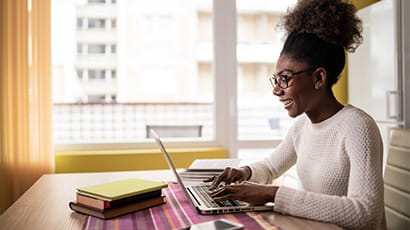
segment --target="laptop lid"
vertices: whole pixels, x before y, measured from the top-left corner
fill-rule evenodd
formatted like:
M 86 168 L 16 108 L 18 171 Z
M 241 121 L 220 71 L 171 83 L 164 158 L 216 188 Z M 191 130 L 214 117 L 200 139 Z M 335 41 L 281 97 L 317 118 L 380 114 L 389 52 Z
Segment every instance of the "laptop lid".
M 198 200 L 194 197 L 194 194 L 192 194 L 188 191 L 186 186 L 185 186 L 174 165 L 173 162 L 170 157 L 158 135 L 152 128 L 150 131 L 152 136 L 155 140 L 159 147 L 161 152 L 166 160 L 167 164 L 174 174 L 179 184 L 186 195 L 188 197 L 189 197 L 193 205 L 199 210 L 200 210 L 199 204 L 198 206 Z
M 220 207 L 211 207 L 205 206 L 203 201 L 201 200 L 200 196 L 197 195 L 195 191 L 189 189 L 196 186 L 185 186 L 174 165 L 171 159 L 162 142 L 159 137 L 154 130 L 151 129 L 151 133 L 157 143 L 158 144 L 163 155 L 166 160 L 169 167 L 171 169 L 186 195 L 188 196 L 193 204 L 201 214 L 212 214 L 225 213 L 238 212 L 255 211 L 272 210 L 272 205 L 254 205 L 244 202 L 240 202 L 244 204 L 243 206 L 239 206 L 233 207 L 234 206 Z
M 181 186 L 185 188 L 185 186 L 181 178 L 177 172 L 175 167 L 172 161 L 163 144 L 156 132 L 152 129 L 150 131 L 155 140 L 159 146 L 162 153 L 169 167 L 173 172 L 178 182 Z

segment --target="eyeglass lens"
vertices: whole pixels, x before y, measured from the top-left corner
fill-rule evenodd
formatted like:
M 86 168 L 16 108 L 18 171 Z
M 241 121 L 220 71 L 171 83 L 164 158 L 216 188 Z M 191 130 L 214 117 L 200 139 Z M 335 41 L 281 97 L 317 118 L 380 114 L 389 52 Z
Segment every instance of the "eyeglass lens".
M 280 76 L 274 76 L 269 79 L 273 88 L 275 88 L 277 84 L 280 88 L 284 89 L 288 87 L 288 79 L 284 77 Z

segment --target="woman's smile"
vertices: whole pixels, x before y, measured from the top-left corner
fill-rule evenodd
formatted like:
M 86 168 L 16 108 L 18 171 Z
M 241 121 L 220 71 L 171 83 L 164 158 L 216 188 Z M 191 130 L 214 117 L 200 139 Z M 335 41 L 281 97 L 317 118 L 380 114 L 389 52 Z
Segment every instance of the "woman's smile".
M 291 99 L 280 99 L 280 102 L 283 103 L 284 107 L 284 109 L 289 110 L 293 103 L 293 100 Z

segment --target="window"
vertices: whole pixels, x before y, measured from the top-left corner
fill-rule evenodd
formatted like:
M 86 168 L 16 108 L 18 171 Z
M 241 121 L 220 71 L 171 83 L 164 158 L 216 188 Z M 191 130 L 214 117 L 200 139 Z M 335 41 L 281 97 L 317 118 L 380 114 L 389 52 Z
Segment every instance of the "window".
M 101 70 L 91 69 L 92 70 L 88 70 L 88 79 L 91 80 L 104 80 L 106 78 L 105 74 L 105 70 Z
M 101 18 L 88 18 L 88 29 L 104 29 L 106 25 L 105 23 L 105 19 Z
M 281 12 L 285 11 L 289 3 L 277 1 L 273 3 L 266 5 L 263 12 L 256 11 L 258 7 L 262 7 L 263 2 L 243 1 L 237 1 L 237 19 L 238 23 L 237 38 L 237 54 L 238 68 L 240 71 L 237 90 L 238 94 L 238 138 L 241 140 L 258 139 L 260 140 L 266 138 L 270 139 L 281 138 L 290 127 L 293 120 L 289 118 L 286 111 L 276 97 L 272 95 L 272 88 L 267 80 L 274 71 L 275 62 L 282 46 L 282 42 L 276 34 L 274 29 L 279 22 Z M 246 128 L 250 125 L 254 126 L 254 129 Z
M 196 35 L 195 31 L 199 7 L 197 3 L 174 0 L 154 0 L 150 1 L 134 0 L 110 1 L 65 1 L 64 4 L 71 4 L 72 11 L 68 11 L 61 7 L 52 8 L 61 11 L 53 11 L 53 39 L 54 47 L 68 47 L 57 54 L 62 57 L 66 57 L 64 67 L 65 81 L 55 81 L 55 91 L 60 93 L 54 97 L 55 137 L 56 143 L 67 144 L 122 142 L 146 142 L 145 125 L 149 124 L 158 125 L 203 125 L 203 134 L 199 141 L 212 140 L 214 135 L 213 80 L 212 68 L 197 69 L 199 61 L 195 51 Z M 72 19 L 82 29 L 72 30 L 67 26 L 64 34 L 54 32 L 66 24 L 72 24 Z M 207 60 L 200 60 L 208 66 L 212 66 L 212 51 L 203 49 Z M 81 131 L 84 126 L 96 127 L 92 135 L 82 135 Z M 211 16 L 212 0 L 205 0 L 207 6 L 201 9 Z M 77 55 L 73 55 L 67 44 L 77 44 Z M 69 124 L 63 129 L 59 129 L 58 124 Z M 54 5 L 63 4 L 58 0 L 53 0 Z M 206 42 L 212 44 L 211 35 Z M 198 73 L 204 69 L 207 73 Z M 113 127 L 105 130 L 106 126 Z
M 87 50 L 88 54 L 105 54 L 106 52 L 106 48 L 105 44 L 88 44 L 87 48 L 88 48 Z
M 111 29 L 116 29 L 116 21 L 117 23 L 116 19 L 112 19 L 110 20 L 111 22 Z
M 272 151 L 274 147 L 269 143 L 273 139 L 279 139 L 283 138 L 293 122 L 282 105 L 272 93 L 272 88 L 269 83 L 268 79 L 274 71 L 274 67 L 283 43 L 276 29 L 281 14 L 286 11 L 287 7 L 296 2 L 294 1 L 263 1 L 237 0 L 236 3 L 237 10 L 236 14 L 237 22 L 237 48 L 236 46 L 238 75 L 237 84 L 237 127 L 238 155 L 243 159 L 250 159 L 261 158 Z
M 98 4 L 103 4 L 107 1 L 103 0 L 88 0 L 88 3 L 93 4 L 97 3 Z
M 78 55 L 82 55 L 83 53 L 83 44 L 77 44 L 77 53 Z
M 112 45 L 110 46 L 111 50 L 111 54 L 115 54 L 116 52 L 116 45 Z
M 81 18 L 77 18 L 77 29 L 81 30 L 83 27 L 83 19 Z
M 168 0 L 124 0 L 115 1 L 87 1 L 94 4 L 104 3 L 97 7 L 83 3 L 72 1 L 74 12 L 66 11 L 53 11 L 53 47 L 63 47 L 67 44 L 77 44 L 77 50 L 65 49 L 65 53 L 58 53 L 59 57 L 67 57 L 64 74 L 65 81 L 56 81 L 55 88 L 61 92 L 54 97 L 54 124 L 73 122 L 62 130 L 55 126 L 56 143 L 71 144 L 85 143 L 130 142 L 151 142 L 146 138 L 145 125 L 202 125 L 202 137 L 194 137 L 190 139 L 170 138 L 171 146 L 175 141 L 179 146 L 206 145 L 222 145 L 229 149 L 233 157 L 244 148 L 275 147 L 291 122 L 276 109 L 268 78 L 273 71 L 280 40 L 274 30 L 278 15 L 285 10 L 291 1 L 210 0 L 192 1 Z M 112 28 L 108 30 L 94 30 L 84 31 L 68 30 L 63 34 L 54 32 L 71 19 L 78 27 L 85 24 L 94 28 Z M 77 135 L 85 124 L 95 127 L 92 135 L 83 136 Z M 92 22 L 78 21 L 76 12 L 81 12 L 80 18 L 96 19 Z M 80 105 L 73 103 L 78 101 L 86 102 Z M 105 81 L 92 81 L 92 79 L 105 79 Z M 59 0 L 53 0 L 53 4 L 59 4 Z M 105 22 L 97 20 L 105 18 Z M 279 11 L 276 5 L 281 5 Z M 69 118 L 76 115 L 76 119 Z M 66 41 L 72 39 L 71 43 Z
M 82 69 L 78 69 L 76 70 L 77 72 L 77 76 L 79 80 L 83 80 L 83 75 L 84 71 Z

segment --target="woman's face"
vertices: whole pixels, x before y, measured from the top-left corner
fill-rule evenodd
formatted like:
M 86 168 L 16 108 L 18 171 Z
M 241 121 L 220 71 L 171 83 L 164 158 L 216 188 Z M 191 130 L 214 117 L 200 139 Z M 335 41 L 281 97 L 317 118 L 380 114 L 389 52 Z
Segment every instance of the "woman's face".
M 314 108 L 317 101 L 315 96 L 317 95 L 316 91 L 314 87 L 315 83 L 314 78 L 312 74 L 315 71 L 308 71 L 306 70 L 311 70 L 312 66 L 305 62 L 296 61 L 292 59 L 285 55 L 281 55 L 278 60 L 276 66 L 276 76 L 283 75 L 281 76 L 289 75 L 302 71 L 307 71 L 298 74 L 293 76 L 292 78 L 288 80 L 288 86 L 285 90 L 276 85 L 273 91 L 273 94 L 279 97 L 280 102 L 282 102 L 290 117 L 295 117 L 305 112 L 308 112 Z

